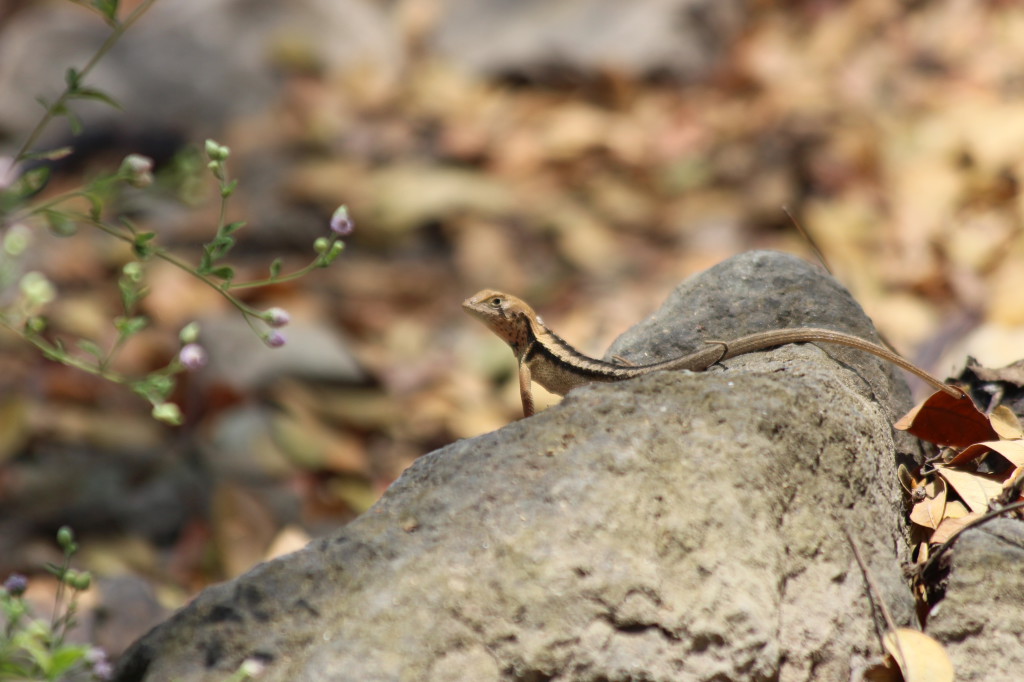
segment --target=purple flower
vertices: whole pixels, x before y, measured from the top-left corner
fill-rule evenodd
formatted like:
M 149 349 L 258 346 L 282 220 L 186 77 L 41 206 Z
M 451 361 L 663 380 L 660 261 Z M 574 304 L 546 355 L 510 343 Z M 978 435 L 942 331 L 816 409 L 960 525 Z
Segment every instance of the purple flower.
M 272 330 L 264 336 L 265 343 L 272 348 L 277 348 L 285 345 L 286 341 L 285 336 L 276 330 Z
M 28 578 L 21 574 L 13 573 L 3 582 L 3 587 L 6 592 L 12 596 L 21 596 L 26 591 L 28 584 Z
M 102 680 L 107 680 L 112 678 L 113 674 L 113 667 L 109 660 L 105 651 L 99 647 L 92 647 L 85 653 L 85 659 L 89 664 L 95 677 Z
M 204 348 L 198 344 L 194 343 L 189 343 L 183 347 L 179 353 L 179 360 L 186 369 L 190 371 L 195 371 L 206 365 L 207 361 L 207 354 Z
M 112 664 L 106 660 L 95 663 L 92 667 L 92 671 L 94 676 L 99 679 L 104 680 L 112 679 L 114 670 Z
M 335 233 L 341 236 L 348 236 L 353 232 L 355 226 L 348 212 L 347 206 L 341 204 L 334 212 L 330 220 L 330 229 Z
M 290 316 L 287 311 L 279 307 L 274 307 L 265 311 L 262 316 L 263 320 L 267 322 L 271 327 L 278 328 L 286 326 L 290 321 Z

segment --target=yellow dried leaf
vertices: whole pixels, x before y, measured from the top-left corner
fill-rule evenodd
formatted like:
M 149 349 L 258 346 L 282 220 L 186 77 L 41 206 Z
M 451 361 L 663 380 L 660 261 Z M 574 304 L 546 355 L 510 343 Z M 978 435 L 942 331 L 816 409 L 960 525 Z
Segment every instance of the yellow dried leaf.
M 984 444 L 989 448 L 997 452 L 1017 467 L 1024 466 L 1024 441 L 1013 440 L 1001 441 Z
M 306 546 L 312 539 L 303 529 L 295 525 L 287 525 L 277 533 L 266 552 L 263 560 L 267 561 L 299 550 Z
M 946 542 L 983 515 L 982 513 L 970 513 L 958 518 L 947 517 L 941 522 L 929 539 L 929 542 L 935 544 L 942 544 Z
M 951 467 L 959 466 L 979 458 L 990 451 L 995 451 L 1016 466 L 1024 466 L 1024 441 L 1012 440 L 1000 440 L 996 441 L 987 441 L 976 443 L 966 448 L 945 464 Z
M 895 631 L 887 633 L 884 638 L 884 646 L 900 667 L 905 682 L 954 682 L 955 676 L 952 663 L 944 647 L 936 640 L 921 632 L 907 628 L 900 628 Z
M 944 513 L 945 518 L 957 519 L 968 515 L 970 512 L 962 502 L 958 500 L 947 501 Z
M 988 501 L 1000 493 L 1002 489 L 1002 480 L 989 476 L 967 472 L 945 467 L 938 467 L 937 473 L 944 478 L 957 493 L 972 512 L 985 512 L 988 507 Z
M 1006 405 L 999 405 L 992 412 L 989 417 L 991 424 L 1001 439 L 1008 440 L 1018 440 L 1024 437 L 1024 429 L 1016 415 Z
M 918 525 L 934 529 L 938 527 L 945 515 L 947 489 L 943 479 L 935 478 L 925 484 L 926 497 L 914 505 L 910 515 L 911 521 Z

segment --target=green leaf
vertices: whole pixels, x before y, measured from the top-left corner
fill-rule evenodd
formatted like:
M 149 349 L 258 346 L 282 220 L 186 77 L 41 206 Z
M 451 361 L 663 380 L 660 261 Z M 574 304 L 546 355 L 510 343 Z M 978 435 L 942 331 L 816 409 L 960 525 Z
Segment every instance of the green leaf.
M 138 333 L 148 325 L 148 319 L 142 316 L 130 317 L 118 316 L 114 321 L 115 328 L 123 336 L 127 337 Z
M 235 238 L 228 236 L 221 236 L 213 240 L 212 245 L 215 253 L 219 254 L 217 257 L 226 253 L 235 245 Z
M 232 234 L 242 228 L 246 225 L 246 221 L 236 221 L 225 225 L 219 230 L 219 234 L 227 236 Z
M 75 69 L 70 67 L 65 70 L 65 81 L 68 88 L 72 91 L 76 91 L 80 84 L 80 73 Z
M 48 226 L 55 235 L 62 237 L 68 237 L 76 234 L 78 225 L 65 213 L 55 210 L 46 210 L 44 213 Z
M 79 117 L 71 110 L 65 107 L 61 107 L 63 110 L 61 115 L 64 115 L 67 119 L 73 135 L 77 136 L 83 132 L 84 127 Z
M 237 187 L 238 183 L 238 179 L 234 179 L 223 186 L 220 193 L 222 198 L 226 198 L 232 195 Z
M 95 343 L 86 339 L 79 339 L 76 345 L 83 351 L 95 357 L 99 360 L 103 359 L 105 355 L 104 351 Z
M 224 256 L 233 248 L 235 241 L 232 237 L 224 236 L 218 236 L 204 247 L 204 255 L 208 255 L 210 259 L 210 266 L 212 262 Z
M 88 647 L 83 645 L 69 645 L 65 644 L 56 649 L 52 654 L 47 671 L 49 678 L 55 680 L 60 679 L 67 672 L 84 660 Z
M 135 235 L 133 241 L 133 247 L 137 255 L 141 258 L 146 258 L 153 254 L 154 248 L 150 243 L 156 238 L 156 232 L 143 232 Z
M 276 258 L 270 265 L 269 269 L 271 278 L 277 278 L 281 272 L 282 266 L 282 258 Z
M 213 259 L 210 252 L 209 246 L 204 246 L 204 248 L 198 268 L 198 272 L 201 274 L 209 274 L 213 264 Z
M 92 6 L 102 14 L 106 18 L 113 23 L 117 23 L 118 0 L 92 0 Z
M 93 220 L 100 221 L 103 210 L 103 202 L 99 197 L 92 193 L 88 193 L 84 195 L 90 203 L 90 216 Z
M 39 166 L 24 173 L 12 186 L 13 193 L 17 198 L 17 200 L 23 200 L 37 193 L 46 185 L 51 173 L 50 168 L 45 166 Z
M 99 101 L 104 103 L 116 109 L 121 110 L 121 105 L 112 97 L 102 91 L 95 88 L 79 88 L 69 95 L 69 98 Z
M 22 158 L 26 160 L 59 160 L 65 158 L 74 152 L 74 148 L 70 146 L 66 146 L 50 150 L 26 153 Z
M 234 268 L 227 266 L 221 266 L 211 270 L 209 274 L 222 279 L 229 281 L 234 277 L 235 273 Z

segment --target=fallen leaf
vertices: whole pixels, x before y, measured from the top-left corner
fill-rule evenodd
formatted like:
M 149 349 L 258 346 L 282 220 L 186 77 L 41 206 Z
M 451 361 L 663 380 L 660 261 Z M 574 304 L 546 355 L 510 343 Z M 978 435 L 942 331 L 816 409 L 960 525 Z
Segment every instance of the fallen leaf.
M 988 452 L 994 451 L 1006 459 L 1016 467 L 1024 466 L 1024 441 L 1014 440 L 1002 440 L 976 443 L 966 448 L 945 464 L 950 467 L 962 465 L 975 459 Z
M 1024 430 L 1018 418 L 1011 409 L 1004 405 L 999 405 L 992 412 L 989 418 L 992 426 L 1002 440 L 1018 440 L 1024 437 Z
M 905 682 L 952 682 L 955 678 L 953 665 L 944 647 L 938 641 L 922 632 L 906 628 L 900 628 L 886 634 L 883 641 L 886 649 L 900 667 Z
M 212 498 L 211 519 L 222 566 L 228 577 L 236 577 L 262 561 L 270 544 L 276 533 L 274 514 L 265 501 L 259 498 L 253 491 L 242 485 L 230 483 L 220 483 L 215 487 Z
M 970 513 L 964 503 L 958 500 L 948 500 L 945 508 L 944 515 L 946 518 L 957 519 L 966 516 Z
M 947 489 L 944 481 L 940 478 L 936 477 L 926 483 L 924 487 L 926 495 L 924 499 L 914 505 L 910 518 L 915 524 L 929 528 L 936 529 L 946 515 L 945 511 L 947 495 Z
M 266 552 L 263 560 L 267 561 L 299 550 L 306 546 L 312 539 L 301 527 L 294 525 L 287 525 L 277 533 Z
M 1002 476 L 998 479 L 988 476 L 945 467 L 937 467 L 937 473 L 944 478 L 957 493 L 972 512 L 985 512 L 988 508 L 988 502 L 1002 491 L 1003 481 Z
M 907 431 L 921 439 L 940 445 L 964 447 L 983 441 L 998 440 L 998 435 L 985 415 L 977 409 L 970 397 L 955 398 L 941 391 L 935 393 L 911 410 L 895 424 L 894 428 Z
M 991 368 L 985 367 L 977 363 L 976 359 L 968 357 L 967 370 L 974 373 L 981 381 L 992 382 L 996 381 L 1009 383 L 1018 386 L 1024 386 L 1024 359 L 1000 368 Z
M 958 518 L 947 517 L 941 522 L 929 539 L 929 542 L 935 544 L 942 544 L 948 541 L 983 515 L 982 513 L 971 513 Z

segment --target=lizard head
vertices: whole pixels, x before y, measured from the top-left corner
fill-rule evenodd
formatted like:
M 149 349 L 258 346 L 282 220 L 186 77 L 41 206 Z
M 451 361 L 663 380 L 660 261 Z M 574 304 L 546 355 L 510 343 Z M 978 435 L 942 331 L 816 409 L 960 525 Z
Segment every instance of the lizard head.
M 493 332 L 512 347 L 515 353 L 527 347 L 534 334 L 531 327 L 532 323 L 542 324 L 540 319 L 529 305 L 517 297 L 495 290 L 485 289 L 463 301 L 462 306 L 465 311 L 481 321 Z

